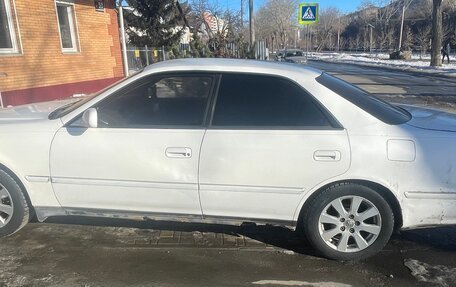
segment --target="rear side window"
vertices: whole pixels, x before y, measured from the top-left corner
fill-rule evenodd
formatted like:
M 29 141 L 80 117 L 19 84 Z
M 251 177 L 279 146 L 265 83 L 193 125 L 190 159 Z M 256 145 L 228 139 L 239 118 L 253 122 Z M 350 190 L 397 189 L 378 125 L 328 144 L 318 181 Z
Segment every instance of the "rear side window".
M 319 83 L 336 93 L 373 116 L 387 124 L 394 125 L 402 124 L 409 121 L 411 119 L 411 115 L 406 111 L 400 108 L 390 104 L 344 81 L 324 73 L 315 79 L 319 82 Z
M 221 80 L 212 121 L 212 126 L 217 127 L 285 127 L 309 129 L 327 129 L 338 127 L 334 120 L 332 121 L 326 116 L 325 112 L 306 91 L 296 84 L 291 81 L 278 77 L 263 75 L 233 74 L 223 74 Z

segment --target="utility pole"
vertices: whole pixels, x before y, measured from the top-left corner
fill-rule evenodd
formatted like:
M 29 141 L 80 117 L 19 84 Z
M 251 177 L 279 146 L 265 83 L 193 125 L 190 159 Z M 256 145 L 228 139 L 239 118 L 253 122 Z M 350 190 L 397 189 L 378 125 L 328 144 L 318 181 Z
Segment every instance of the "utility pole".
M 369 45 L 370 45 L 369 50 L 370 54 L 372 52 L 373 40 L 373 30 L 371 29 L 375 28 L 374 26 L 368 23 L 368 27 L 370 28 L 370 40 Z
M 405 2 L 403 3 L 402 12 L 401 24 L 400 31 L 399 42 L 398 47 L 398 51 L 400 51 L 402 46 L 403 29 L 404 24 L 405 12 Z
M 240 14 L 241 22 L 241 28 L 245 27 L 244 26 L 244 0 L 241 0 L 241 8 L 240 12 L 241 16 Z
M 250 37 L 250 46 L 251 50 L 253 50 L 255 42 L 255 32 L 254 21 L 253 12 L 254 14 L 253 7 L 253 0 L 249 0 L 249 19 Z
M 442 30 L 442 0 L 433 0 L 432 24 L 432 32 L 431 55 L 431 61 L 430 66 L 441 66 L 442 62 L 440 57 L 440 53 L 442 42 L 443 35 Z
M 129 77 L 129 71 L 127 54 L 125 29 L 124 22 L 123 8 L 122 4 L 122 0 L 119 0 L 119 15 L 118 15 L 120 23 L 121 37 L 122 53 L 124 72 L 125 77 Z
M 295 50 L 297 48 L 298 44 L 298 28 L 296 28 L 295 35 Z
M 340 50 L 340 33 L 341 21 L 341 17 L 339 17 L 339 22 L 337 34 L 337 52 L 341 51 Z
M 309 25 L 306 25 L 306 30 L 307 28 L 306 33 L 306 63 L 308 60 L 309 44 Z

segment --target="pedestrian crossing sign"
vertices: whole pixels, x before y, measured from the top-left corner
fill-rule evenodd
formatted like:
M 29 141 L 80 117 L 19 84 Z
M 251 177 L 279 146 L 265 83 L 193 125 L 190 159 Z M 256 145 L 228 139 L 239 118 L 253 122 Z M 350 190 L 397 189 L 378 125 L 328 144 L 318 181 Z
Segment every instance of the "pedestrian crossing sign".
M 318 3 L 301 3 L 299 7 L 299 24 L 306 25 L 312 24 L 318 22 Z

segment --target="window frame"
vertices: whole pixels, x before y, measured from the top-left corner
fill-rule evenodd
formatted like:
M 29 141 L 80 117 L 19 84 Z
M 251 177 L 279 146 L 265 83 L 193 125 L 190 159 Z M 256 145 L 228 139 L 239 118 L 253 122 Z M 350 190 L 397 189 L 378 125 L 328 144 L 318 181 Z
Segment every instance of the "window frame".
M 132 85 L 137 85 L 138 82 L 146 80 L 148 77 L 158 81 L 164 78 L 169 77 L 204 77 L 211 78 L 212 81 L 204 110 L 203 118 L 200 125 L 146 125 L 126 127 L 99 127 L 96 129 L 110 129 L 114 130 L 129 129 L 127 130 L 135 129 L 144 130 L 161 129 L 165 130 L 170 129 L 183 129 L 204 130 L 207 128 L 207 124 L 214 94 L 219 82 L 219 77 L 218 73 L 213 73 L 209 71 L 194 71 L 184 72 L 181 71 L 177 72 L 164 72 L 152 74 L 149 74 L 137 79 L 123 87 L 113 92 L 101 100 L 90 106 L 65 125 L 67 127 L 76 127 L 74 124 L 81 120 L 82 115 L 87 109 L 92 108 L 97 109 L 99 106 L 108 101 L 113 97 L 130 89 Z
M 1 1 L 5 4 L 6 15 L 9 31 L 9 35 L 11 39 L 12 47 L 13 48 L 0 48 L 0 55 L 3 54 L 14 54 L 19 53 L 18 45 L 17 41 L 13 15 L 12 16 L 11 2 L 10 0 L 0 0 Z
M 211 104 L 210 117 L 208 118 L 207 129 L 216 130 L 310 130 L 314 131 L 318 130 L 325 131 L 344 130 L 344 128 L 338 120 L 309 92 L 301 85 L 292 79 L 285 76 L 262 73 L 236 72 L 223 72 L 219 74 L 219 79 L 216 91 L 214 94 Z M 270 77 L 285 80 L 302 90 L 313 104 L 319 109 L 330 125 L 326 127 L 318 126 L 244 126 L 216 126 L 212 124 L 214 116 L 221 83 L 223 79 L 223 75 L 229 75 L 238 75 L 259 76 Z
M 64 1 L 66 0 L 55 0 L 55 11 L 60 42 L 61 52 L 67 54 L 76 53 L 80 52 L 79 34 L 78 32 L 76 12 L 75 5 L 72 0 Z M 59 18 L 58 10 L 58 6 L 63 6 L 66 8 L 68 16 L 71 39 L 71 42 L 73 46 L 72 48 L 63 48 L 63 42 L 60 23 Z

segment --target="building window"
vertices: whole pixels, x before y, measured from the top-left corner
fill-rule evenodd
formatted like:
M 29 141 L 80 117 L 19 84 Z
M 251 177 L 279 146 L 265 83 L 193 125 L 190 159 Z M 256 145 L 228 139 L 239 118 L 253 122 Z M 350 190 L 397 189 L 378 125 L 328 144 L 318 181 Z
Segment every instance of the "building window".
M 0 0 L 0 53 L 17 53 L 18 51 L 16 41 L 16 37 L 14 31 L 14 27 L 10 4 L 10 0 Z
M 77 34 L 76 30 L 74 8 L 74 4 L 66 2 L 56 2 L 56 6 L 58 22 L 61 41 L 62 52 L 78 52 L 77 41 Z

